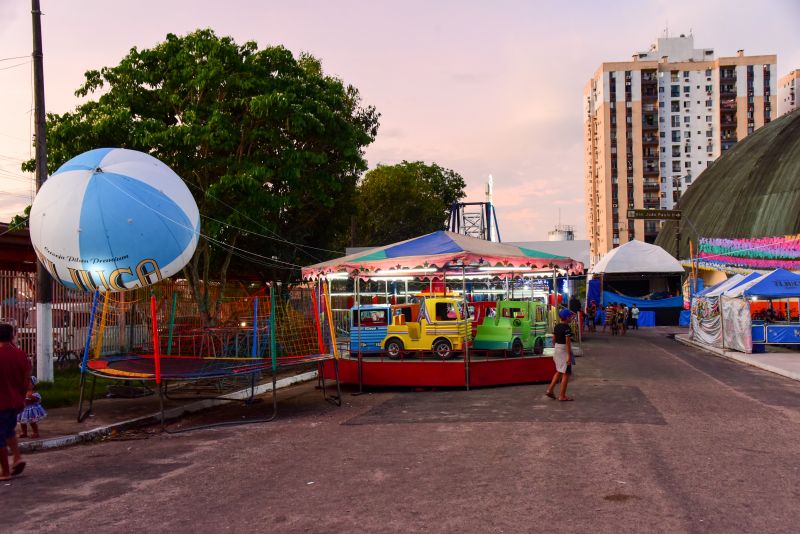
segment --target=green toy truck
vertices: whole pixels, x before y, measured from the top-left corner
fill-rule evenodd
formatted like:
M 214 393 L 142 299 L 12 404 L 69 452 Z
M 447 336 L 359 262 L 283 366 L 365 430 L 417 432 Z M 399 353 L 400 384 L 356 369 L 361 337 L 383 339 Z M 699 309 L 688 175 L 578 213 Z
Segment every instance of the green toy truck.
M 487 315 L 477 329 L 473 347 L 479 350 L 488 350 L 509 351 L 513 357 L 522 357 L 526 350 L 538 355 L 542 354 L 546 343 L 547 329 L 547 323 L 545 306 L 541 303 L 534 301 L 501 301 L 497 302 L 494 316 Z

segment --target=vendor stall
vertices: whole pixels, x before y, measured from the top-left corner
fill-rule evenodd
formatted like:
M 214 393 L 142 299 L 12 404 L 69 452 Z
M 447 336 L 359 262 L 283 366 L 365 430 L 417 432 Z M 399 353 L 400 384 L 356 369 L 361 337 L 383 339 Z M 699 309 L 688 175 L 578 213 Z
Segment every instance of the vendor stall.
M 724 292 L 721 298 L 721 309 L 723 325 L 723 346 L 744 352 L 763 352 L 763 345 L 774 344 L 800 344 L 800 323 L 797 313 L 800 296 L 800 275 L 784 269 L 778 269 L 770 273 L 759 276 Z

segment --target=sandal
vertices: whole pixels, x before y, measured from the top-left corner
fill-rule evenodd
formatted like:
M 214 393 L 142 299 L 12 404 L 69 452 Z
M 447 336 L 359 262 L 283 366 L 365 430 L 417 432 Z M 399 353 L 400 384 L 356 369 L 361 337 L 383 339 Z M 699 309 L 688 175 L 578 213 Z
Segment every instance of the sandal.
M 556 398 L 556 396 L 551 392 L 547 392 L 546 391 L 545 396 L 555 400 Z
M 24 470 L 26 466 L 26 462 L 25 461 L 21 461 L 16 464 L 13 467 L 11 471 L 11 475 L 13 476 L 17 476 L 21 474 Z
M 563 398 L 559 398 L 556 400 L 564 402 L 565 401 L 571 401 L 575 400 L 571 397 L 565 397 Z

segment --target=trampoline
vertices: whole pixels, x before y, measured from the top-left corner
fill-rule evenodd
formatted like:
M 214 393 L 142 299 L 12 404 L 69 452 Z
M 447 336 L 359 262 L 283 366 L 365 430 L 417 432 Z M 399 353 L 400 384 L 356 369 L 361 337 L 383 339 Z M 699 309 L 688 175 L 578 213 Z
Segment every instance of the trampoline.
M 272 368 L 272 360 L 262 358 L 208 358 L 189 356 L 160 356 L 160 371 L 161 379 L 167 381 L 179 381 L 205 379 L 214 379 L 262 373 Z M 156 359 L 154 354 L 122 354 L 93 359 L 87 363 L 87 371 L 94 375 L 106 378 L 128 380 L 156 380 Z M 317 354 L 291 358 L 282 358 L 278 364 L 279 368 L 295 364 L 322 362 L 331 359 L 331 354 Z
M 82 421 L 92 412 L 96 377 L 119 380 L 154 381 L 159 393 L 162 429 L 169 432 L 165 426 L 164 398 L 176 399 L 167 395 L 167 383 L 177 383 L 182 387 L 193 382 L 242 378 L 249 379 L 250 397 L 241 400 L 250 402 L 254 400 L 257 381 L 264 375 L 271 375 L 273 412 L 270 417 L 243 422 L 267 422 L 277 417 L 276 374 L 280 371 L 296 365 L 317 364 L 323 399 L 341 405 L 341 392 L 338 377 L 338 357 L 327 295 L 327 287 L 323 286 L 323 292 L 318 296 L 313 288 L 296 288 L 283 296 L 276 296 L 272 287 L 268 296 L 250 296 L 228 304 L 225 317 L 220 317 L 214 326 L 202 327 L 199 315 L 187 316 L 186 309 L 178 311 L 178 292 L 172 291 L 172 305 L 158 304 L 155 293 L 147 299 L 128 298 L 118 302 L 105 293 L 101 308 L 99 293 L 95 294 L 82 362 L 78 422 Z M 336 394 L 328 396 L 322 364 L 332 359 L 335 370 Z M 150 317 L 136 324 L 132 311 L 145 300 L 149 300 Z M 83 410 L 86 375 L 92 377 L 87 411 Z M 231 399 L 229 395 L 191 398 Z M 135 350 L 121 350 L 123 341 Z M 188 295 L 183 295 L 190 307 L 193 303 Z M 243 421 L 209 425 L 239 424 Z

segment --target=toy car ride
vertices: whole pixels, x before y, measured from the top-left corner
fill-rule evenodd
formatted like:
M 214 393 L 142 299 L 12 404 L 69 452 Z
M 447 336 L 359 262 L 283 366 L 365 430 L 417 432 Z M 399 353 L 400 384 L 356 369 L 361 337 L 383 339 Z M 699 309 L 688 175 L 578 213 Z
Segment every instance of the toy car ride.
M 547 324 L 544 304 L 534 301 L 498 301 L 494 317 L 486 315 L 482 324 L 477 327 L 476 335 L 473 346 L 476 350 L 496 350 L 509 351 L 512 356 L 518 357 L 523 356 L 526 350 L 532 351 L 536 354 L 542 354 L 546 343 Z
M 406 351 L 425 351 L 432 350 L 440 359 L 450 359 L 456 351 L 463 351 L 465 340 L 470 331 L 470 322 L 464 310 L 463 303 L 459 298 L 423 296 L 416 305 L 397 306 L 382 345 L 390 358 L 397 359 Z

